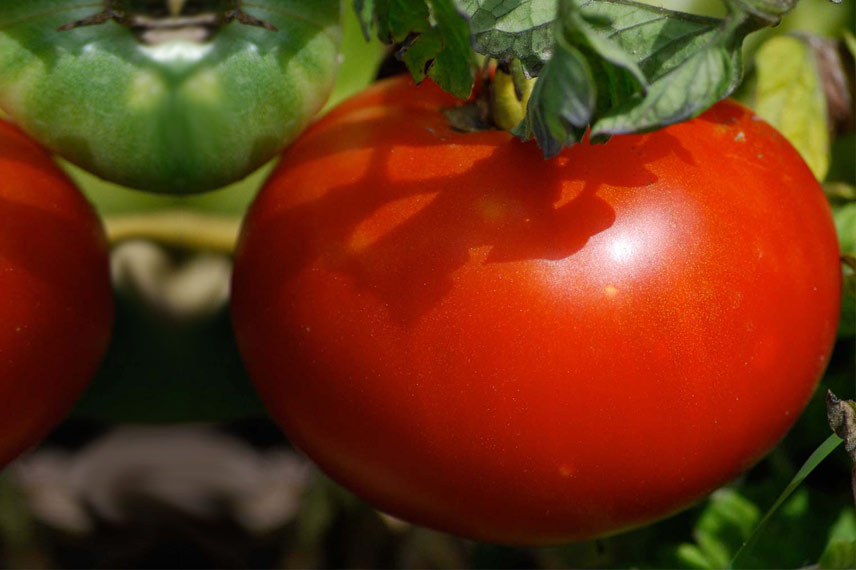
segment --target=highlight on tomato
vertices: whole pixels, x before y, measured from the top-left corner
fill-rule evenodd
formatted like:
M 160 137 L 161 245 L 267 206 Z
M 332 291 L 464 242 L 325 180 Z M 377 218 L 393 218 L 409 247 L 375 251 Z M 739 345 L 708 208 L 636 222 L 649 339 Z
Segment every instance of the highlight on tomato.
M 306 126 L 332 90 L 338 53 L 340 5 L 338 0 L 268 0 L 247 5 L 239 0 L 178 1 L 106 0 L 4 0 L 0 16 L 0 105 L 22 129 L 49 149 L 100 177 L 132 188 L 171 193 L 202 192 L 236 181 L 269 160 Z
M 0 122 L 0 467 L 45 436 L 67 413 L 94 373 L 107 347 L 113 315 L 113 303 L 107 253 L 107 243 L 99 220 L 91 206 L 52 160 L 47 152 L 6 122 Z
M 841 290 L 838 245 L 829 207 L 819 186 L 800 156 L 776 131 L 740 104 L 725 100 L 697 118 L 653 133 L 615 137 L 604 145 L 578 144 L 546 162 L 537 146 L 495 129 L 466 134 L 452 129 L 442 110 L 461 104 L 432 85 L 397 79 L 379 83 L 326 115 L 292 145 L 250 209 L 237 250 L 231 314 L 244 361 L 268 409 L 290 439 L 335 480 L 384 511 L 420 524 L 488 542 L 546 545 L 607 535 L 651 522 L 683 509 L 751 467 L 783 436 L 803 409 L 828 361 L 836 332 Z

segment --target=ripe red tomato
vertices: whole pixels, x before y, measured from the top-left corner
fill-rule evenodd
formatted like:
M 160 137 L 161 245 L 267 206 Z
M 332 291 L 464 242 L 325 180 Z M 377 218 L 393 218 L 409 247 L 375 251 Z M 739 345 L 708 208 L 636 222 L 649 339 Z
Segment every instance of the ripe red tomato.
M 93 374 L 108 343 L 113 310 L 106 240 L 95 212 L 68 178 L 53 162 L 49 154 L 12 126 L 0 120 L 0 467 L 43 437 L 66 414 Z
M 543 544 L 599 536 L 649 522 L 689 505 L 748 468 L 779 440 L 799 414 L 825 368 L 835 336 L 840 298 L 838 247 L 829 209 L 819 186 L 796 152 L 770 127 L 735 102 L 722 102 L 701 117 L 648 135 L 616 137 L 605 145 L 581 144 L 546 162 L 536 147 L 497 130 L 466 134 L 452 130 L 440 109 L 456 103 L 436 88 L 394 80 L 373 87 L 326 116 L 292 146 L 251 209 L 238 249 L 234 276 L 233 319 L 244 360 L 270 411 L 288 435 L 333 478 L 385 511 L 424 525 L 483 540 Z

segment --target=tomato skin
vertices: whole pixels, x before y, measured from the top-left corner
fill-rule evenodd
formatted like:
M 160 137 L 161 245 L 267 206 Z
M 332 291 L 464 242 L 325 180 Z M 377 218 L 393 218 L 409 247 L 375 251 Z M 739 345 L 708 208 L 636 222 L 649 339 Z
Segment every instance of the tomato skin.
M 377 85 L 328 114 L 292 146 L 250 209 L 236 255 L 232 308 L 239 348 L 268 409 L 290 438 L 336 480 L 385 511 L 424 525 L 493 542 L 544 544 L 602 536 L 658 519 L 685 507 L 747 469 L 781 438 L 805 405 L 825 367 L 835 336 L 840 299 L 838 245 L 828 206 L 816 181 L 795 151 L 771 127 L 734 102 L 722 102 L 701 117 L 648 135 L 616 137 L 605 145 L 580 144 L 545 162 L 536 146 L 499 131 L 464 134 L 452 130 L 439 109 L 456 103 L 432 85 L 415 87 L 400 79 Z
M 0 467 L 37 442 L 65 416 L 94 373 L 107 346 L 113 314 L 113 306 L 106 242 L 100 222 L 93 209 L 45 151 L 12 126 L 0 120 Z

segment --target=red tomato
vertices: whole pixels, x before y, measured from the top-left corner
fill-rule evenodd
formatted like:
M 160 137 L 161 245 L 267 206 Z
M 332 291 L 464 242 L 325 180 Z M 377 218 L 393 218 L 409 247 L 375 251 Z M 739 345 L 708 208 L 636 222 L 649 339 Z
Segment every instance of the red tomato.
M 113 311 L 106 240 L 95 212 L 73 184 L 53 162 L 49 154 L 7 123 L 0 121 L 0 467 L 37 442 L 66 414 L 93 374 L 108 343 Z
M 418 523 L 473 538 L 506 543 L 553 543 L 604 535 L 661 518 L 691 504 L 752 465 L 781 438 L 799 414 L 825 368 L 835 336 L 840 300 L 840 274 L 836 236 L 825 197 L 800 157 L 776 131 L 735 102 L 722 102 L 700 118 L 647 135 L 617 137 L 604 145 L 581 144 L 546 162 L 536 147 L 497 130 L 467 134 L 452 130 L 440 109 L 456 103 L 433 86 L 415 87 L 398 79 L 377 85 L 326 116 L 293 145 L 252 207 L 237 251 L 232 315 L 245 362 L 270 411 L 290 438 L 336 480 L 383 510 Z

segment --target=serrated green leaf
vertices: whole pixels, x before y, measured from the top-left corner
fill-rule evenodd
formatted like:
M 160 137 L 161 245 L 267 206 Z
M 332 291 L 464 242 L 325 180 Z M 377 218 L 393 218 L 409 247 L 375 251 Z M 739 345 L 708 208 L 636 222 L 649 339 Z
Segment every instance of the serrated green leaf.
M 557 0 L 456 0 L 456 6 L 468 18 L 474 48 L 479 53 L 495 59 L 517 58 L 522 62 L 525 70 L 530 77 L 538 74 L 553 52 L 554 38 L 552 25 L 557 15 Z
M 533 89 L 527 108 L 526 120 L 512 132 L 525 139 L 535 137 L 546 158 L 556 155 L 562 147 L 576 143 L 581 139 L 594 110 L 596 95 L 592 73 L 583 55 L 574 47 L 561 40 L 557 43 L 554 55 L 543 69 Z
M 558 4 L 558 32 L 556 52 L 540 76 L 538 83 L 556 82 L 556 85 L 543 85 L 536 96 L 530 98 L 526 124 L 519 131 L 526 136 L 533 134 L 548 157 L 558 152 L 562 145 L 568 145 L 578 141 L 596 109 L 610 106 L 632 94 L 647 88 L 647 80 L 635 61 L 623 48 L 601 32 L 597 32 L 590 21 L 582 14 L 578 0 L 560 0 Z M 562 92 L 571 93 L 567 101 L 562 101 Z M 564 59 L 558 64 L 553 66 L 552 61 L 559 57 Z M 603 18 L 598 18 L 597 24 L 603 26 Z
M 592 136 L 630 133 L 646 131 L 692 118 L 729 94 L 739 83 L 742 73 L 742 65 L 740 49 L 743 35 L 731 29 L 737 22 L 726 22 L 710 40 L 708 44 L 697 51 L 675 68 L 652 83 L 647 93 L 627 99 L 624 103 L 605 113 L 592 127 Z
M 470 41 L 470 35 L 468 23 L 457 11 L 452 0 L 429 0 L 432 10 L 432 15 L 436 23 L 436 27 L 439 31 L 443 46 L 437 55 L 428 73 L 431 78 L 447 91 L 460 98 L 467 98 L 472 90 L 475 68 L 474 54 Z
M 412 76 L 416 82 L 422 82 L 427 76 L 428 68 L 443 48 L 443 43 L 438 29 L 432 29 L 416 37 L 413 42 L 408 46 L 402 55 L 402 60 L 406 65 Z
M 467 22 L 457 11 L 451 0 L 419 0 L 383 0 L 389 7 L 378 5 L 379 21 L 391 32 L 387 41 L 399 41 L 414 35 L 409 44 L 403 46 L 399 56 L 406 65 L 417 83 L 429 76 L 442 88 L 460 98 L 466 98 L 472 89 L 475 68 L 474 55 L 470 42 Z
M 411 34 L 428 32 L 431 28 L 429 20 L 429 8 L 424 0 L 373 0 L 375 7 L 375 17 L 377 22 L 379 39 L 386 43 L 401 42 Z
M 625 0 L 432 0 L 433 15 L 438 12 L 435 2 L 453 3 L 467 21 L 475 52 L 497 59 L 516 59 L 521 61 L 527 75 L 539 78 L 524 121 L 512 131 L 523 138 L 535 137 L 548 157 L 558 152 L 562 146 L 577 142 L 588 125 L 578 123 L 584 115 L 592 123 L 592 140 L 603 140 L 614 134 L 649 131 L 696 116 L 720 99 L 731 93 L 741 80 L 742 66 L 740 50 L 744 37 L 792 7 L 794 0 L 727 0 L 731 13 L 724 19 L 701 17 Z M 437 31 L 415 43 L 407 65 L 418 75 L 431 74 L 437 61 L 448 55 L 441 49 L 449 42 L 443 34 L 444 26 L 437 22 Z M 463 72 L 440 73 L 441 66 L 433 71 L 450 84 L 451 77 L 464 77 Z M 452 62 L 446 59 L 443 64 L 450 69 Z M 560 101 L 567 90 L 568 101 Z
M 566 42 L 581 53 L 587 61 L 596 100 L 596 113 L 602 118 L 594 125 L 593 138 L 603 138 L 611 134 L 643 131 L 687 119 L 699 113 L 729 93 L 739 83 L 741 68 L 739 46 L 745 33 L 737 16 L 728 22 L 671 11 L 626 0 L 577 0 L 528 2 L 505 0 L 458 0 L 459 7 L 471 17 L 478 52 L 488 51 L 490 55 L 541 59 L 550 52 L 547 48 L 549 14 L 561 6 L 561 31 Z M 533 109 L 529 116 L 540 117 L 542 126 L 552 124 L 552 128 L 540 129 L 542 133 L 553 131 L 554 144 L 559 130 L 549 109 Z M 541 53 L 526 52 L 525 46 L 537 38 L 540 42 Z M 495 27 L 509 25 L 514 33 L 498 33 Z M 526 125 L 519 130 L 525 134 L 536 132 L 535 125 Z M 531 101 L 529 105 L 537 105 L 546 99 L 542 97 Z M 545 138 L 540 139 L 546 148 L 552 148 Z M 649 81 L 653 83 L 646 94 Z
M 602 26 L 606 23 L 602 16 L 595 19 L 587 19 L 579 8 L 578 0 L 560 0 L 560 21 L 565 41 L 581 49 L 587 57 L 593 72 L 598 100 L 597 108 L 608 108 L 632 94 L 647 89 L 648 84 L 647 79 L 630 54 L 608 36 L 597 31 L 592 23 Z
M 756 26 L 746 15 L 734 14 L 725 20 L 694 16 L 638 4 L 625 0 L 590 0 L 582 5 L 582 11 L 601 33 L 606 34 L 627 53 L 633 56 L 650 83 L 648 92 L 617 93 L 611 106 L 598 112 L 599 117 L 592 128 L 592 136 L 598 138 L 606 135 L 648 131 L 696 116 L 720 99 L 728 95 L 740 82 L 742 71 L 740 47 L 744 36 Z M 608 22 L 597 27 L 597 21 Z
M 815 65 L 814 52 L 807 42 L 795 37 L 777 36 L 764 43 L 757 52 L 755 58 L 757 78 L 754 109 L 762 117 L 778 129 L 800 153 L 818 180 L 823 180 L 829 168 L 830 140 L 824 90 Z
M 639 67 L 644 77 L 653 80 L 669 71 L 686 58 L 685 54 L 705 42 L 705 36 L 716 31 L 721 20 L 672 11 L 627 0 L 583 0 L 578 3 L 581 14 L 598 34 L 601 41 L 613 43 Z M 476 52 L 498 59 L 517 58 L 522 60 L 528 72 L 536 73 L 551 56 L 553 42 L 553 31 L 551 25 L 557 16 L 558 0 L 457 0 L 458 7 L 469 19 Z
M 667 10 L 663 8 L 622 0 L 588 0 L 580 3 L 581 12 L 596 30 L 613 41 L 627 53 L 634 57 L 637 64 L 649 82 L 653 82 L 670 72 L 688 59 L 691 54 L 709 43 L 722 24 L 722 20 Z
M 371 37 L 371 30 L 374 26 L 377 31 L 377 36 L 382 42 L 387 43 L 401 42 L 412 33 L 421 33 L 427 31 L 431 28 L 429 20 L 429 10 L 425 0 L 353 0 L 353 7 L 361 26 L 364 35 L 367 40 Z
M 595 55 L 619 70 L 628 74 L 638 85 L 643 87 L 647 85 L 647 79 L 632 56 L 608 35 L 598 32 L 594 25 L 602 26 L 606 23 L 602 17 L 595 18 L 587 17 L 580 9 L 577 0 L 565 0 L 560 1 L 563 29 L 566 41 L 585 46 Z

